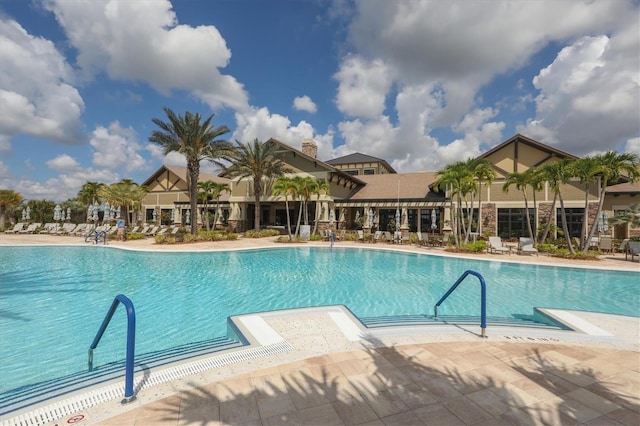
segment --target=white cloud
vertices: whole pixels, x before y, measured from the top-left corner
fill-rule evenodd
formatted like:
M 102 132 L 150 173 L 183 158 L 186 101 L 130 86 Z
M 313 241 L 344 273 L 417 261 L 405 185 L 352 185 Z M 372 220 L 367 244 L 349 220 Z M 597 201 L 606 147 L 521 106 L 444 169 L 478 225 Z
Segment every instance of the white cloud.
M 73 171 L 79 169 L 79 164 L 76 159 L 66 154 L 62 154 L 53 159 L 46 162 L 46 165 L 53 170 L 60 172 Z
M 534 78 L 533 84 L 540 92 L 536 99 L 536 118 L 528 122 L 521 131 L 534 137 L 544 138 L 546 142 L 558 145 L 563 149 L 575 155 L 585 155 L 593 151 L 600 151 L 615 147 L 621 142 L 638 135 L 640 128 L 640 90 L 638 74 L 640 63 L 637 53 L 640 49 L 640 40 L 637 36 L 637 27 L 635 36 L 630 28 L 610 38 L 605 35 L 583 37 L 560 51 L 554 61 Z
M 382 114 L 385 108 L 385 98 L 392 81 L 387 68 L 383 61 L 378 59 L 370 61 L 358 56 L 349 56 L 343 60 L 338 72 L 333 76 L 339 83 L 338 92 L 336 98 L 336 105 L 340 111 L 352 116 L 362 118 L 375 118 Z
M 294 109 L 301 111 L 306 111 L 313 114 L 317 112 L 317 107 L 310 97 L 306 95 L 294 98 L 293 105 Z
M 96 166 L 114 170 L 122 168 L 126 171 L 132 171 L 148 167 L 146 161 L 140 154 L 141 147 L 137 140 L 135 131 L 131 128 L 123 128 L 117 121 L 110 124 L 108 128 L 100 126 L 93 131 L 90 139 L 90 143 L 94 150 L 92 163 Z
M 623 149 L 624 152 L 628 152 L 640 156 L 640 137 L 637 137 L 630 139 L 624 144 Z
M 6 149 L 8 139 L 18 134 L 24 134 L 47 139 L 65 144 L 80 144 L 85 142 L 80 117 L 84 110 L 84 103 L 79 93 L 73 86 L 73 71 L 51 41 L 29 35 L 17 22 L 0 18 L 0 51 L 2 55 L 0 62 L 0 137 L 5 141 L 1 144 Z
M 86 2 L 72 2 L 61 0 L 47 0 L 46 5 L 54 14 L 72 44 L 78 51 L 77 62 L 87 78 L 104 70 L 112 79 L 140 81 L 146 82 L 165 95 L 176 89 L 189 91 L 213 108 L 226 107 L 242 110 L 248 109 L 248 97 L 242 85 L 235 78 L 220 73 L 219 69 L 227 66 L 231 56 L 225 40 L 214 26 L 208 25 L 194 27 L 179 25 L 170 1 L 160 0 L 151 2 L 110 0 Z
M 302 141 L 307 138 L 314 139 L 318 146 L 318 157 L 321 159 L 327 159 L 331 158 L 331 152 L 333 141 L 333 131 L 330 129 L 324 134 L 317 133 L 311 124 L 303 120 L 296 125 L 292 125 L 291 121 L 286 117 L 279 114 L 271 114 L 267 107 L 261 108 L 253 108 L 247 112 L 238 112 L 235 114 L 236 124 L 236 129 L 232 136 L 233 139 L 245 143 L 252 141 L 256 138 L 263 141 L 272 137 L 281 141 L 297 149 L 301 149 Z

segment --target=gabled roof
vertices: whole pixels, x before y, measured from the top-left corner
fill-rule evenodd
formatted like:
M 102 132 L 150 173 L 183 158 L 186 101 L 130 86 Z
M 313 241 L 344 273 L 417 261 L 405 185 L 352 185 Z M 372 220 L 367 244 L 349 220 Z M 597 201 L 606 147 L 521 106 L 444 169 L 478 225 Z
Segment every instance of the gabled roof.
M 514 142 L 522 143 L 534 147 L 539 150 L 548 153 L 552 157 L 563 158 L 578 159 L 578 157 L 532 139 L 521 134 L 517 133 L 517 134 L 488 151 L 480 155 L 479 158 L 484 158 L 489 156 L 495 152 Z
M 360 163 L 364 163 L 377 162 L 382 163 L 384 167 L 390 171 L 390 173 L 397 173 L 389 164 L 386 160 L 364 154 L 357 152 L 341 157 L 329 160 L 325 163 L 332 165 L 338 165 Z
M 417 172 L 415 173 L 393 174 L 363 175 L 359 177 L 367 184 L 348 198 L 349 201 L 364 200 L 394 200 L 398 198 L 405 200 L 418 200 L 435 201 L 443 197 L 437 196 L 435 192 L 431 191 L 430 187 L 437 178 L 435 172 Z
M 640 194 L 640 182 L 636 182 L 632 183 L 630 182 L 622 183 L 606 187 L 606 194 Z
M 142 185 L 146 186 L 150 186 L 164 173 L 171 173 L 186 184 L 187 180 L 187 169 L 175 166 L 163 165 L 146 180 Z M 225 183 L 232 187 L 232 180 L 213 174 L 202 172 L 200 172 L 198 182 L 213 181 L 219 183 Z M 225 191 L 220 195 L 220 201 L 227 201 L 229 197 L 229 193 Z
M 332 174 L 336 176 L 336 179 L 329 179 L 329 183 L 333 180 L 340 181 L 344 181 L 344 180 L 352 182 L 352 184 L 357 185 L 364 185 L 363 181 L 356 177 L 348 174 L 344 172 L 337 169 L 331 165 L 316 158 L 310 156 L 297 149 L 290 146 L 274 138 L 270 138 L 267 142 L 273 143 L 279 146 L 282 150 L 291 151 L 296 153 L 296 155 L 300 156 L 315 164 L 319 167 L 324 169 Z

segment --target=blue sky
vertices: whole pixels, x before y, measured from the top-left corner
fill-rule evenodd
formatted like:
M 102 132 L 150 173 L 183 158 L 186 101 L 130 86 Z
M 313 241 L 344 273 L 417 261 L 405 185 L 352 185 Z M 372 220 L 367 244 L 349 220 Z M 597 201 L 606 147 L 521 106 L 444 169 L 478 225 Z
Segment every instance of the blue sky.
M 0 0 L 0 188 L 17 190 L 27 199 L 63 200 L 75 196 L 85 181 L 115 182 L 128 177 L 140 183 L 163 164 L 184 166 L 184 158 L 176 154 L 165 155 L 147 140 L 154 127 L 152 118 L 165 119 L 162 107 L 214 116 L 213 125 L 227 125 L 231 130 L 226 139 L 244 142 L 275 137 L 299 149 L 304 138 L 316 139 L 322 161 L 358 151 L 385 159 L 400 172 L 437 170 L 447 163 L 478 155 L 519 132 L 579 157 L 608 150 L 640 153 L 640 11 L 637 1 L 470 1 L 306 0 L 132 1 Z M 210 164 L 203 164 L 203 170 L 214 172 Z

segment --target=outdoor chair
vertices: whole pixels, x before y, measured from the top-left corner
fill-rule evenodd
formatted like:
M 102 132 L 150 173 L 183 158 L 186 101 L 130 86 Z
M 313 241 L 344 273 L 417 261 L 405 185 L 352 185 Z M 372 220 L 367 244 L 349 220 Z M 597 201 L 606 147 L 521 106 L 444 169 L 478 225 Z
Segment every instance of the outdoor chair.
M 601 252 L 609 252 L 609 253 L 613 252 L 613 241 L 612 237 L 608 236 L 602 236 L 599 241 L 598 248 Z
M 400 244 L 406 244 L 404 243 L 410 244 L 410 233 L 408 232 L 401 232 L 401 235 Z
M 625 260 L 627 260 L 629 255 L 631 256 L 631 261 L 633 261 L 634 257 L 640 257 L 640 241 L 629 241 L 627 244 L 627 250 L 625 253 Z
M 19 231 L 20 234 L 34 233 L 38 226 L 39 228 L 40 224 L 41 223 L 33 223 L 29 225 L 27 225 L 29 226 L 25 229 Z
M 363 242 L 364 242 L 364 234 L 363 230 L 357 230 L 358 240 L 358 241 Z
M 374 236 L 374 242 L 377 243 L 379 242 L 382 235 L 382 231 L 375 231 Z
M 23 229 L 24 225 L 23 223 L 16 223 L 12 229 L 5 230 L 6 235 L 7 234 L 14 233 L 18 233 Z
M 534 247 L 534 243 L 532 239 L 528 237 L 520 237 L 519 242 L 519 253 L 522 254 L 534 254 L 538 255 L 538 250 Z
M 489 237 L 489 244 L 488 249 L 489 253 L 505 253 L 511 254 L 511 248 L 503 245 L 502 241 L 500 237 Z
M 392 243 L 393 239 L 391 233 L 388 231 L 384 231 L 383 234 L 384 241 L 387 243 Z
M 423 233 L 419 232 L 417 232 L 417 237 L 418 241 L 417 245 L 420 246 L 424 246 L 428 245 L 428 236 L 423 236 Z

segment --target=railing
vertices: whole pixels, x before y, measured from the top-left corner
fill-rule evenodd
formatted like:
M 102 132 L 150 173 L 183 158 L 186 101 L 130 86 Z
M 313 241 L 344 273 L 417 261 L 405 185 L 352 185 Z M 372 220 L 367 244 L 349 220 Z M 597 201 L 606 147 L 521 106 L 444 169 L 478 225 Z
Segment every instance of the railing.
M 96 246 L 101 238 L 103 240 L 103 244 L 107 245 L 107 234 L 105 231 L 97 230 L 93 230 L 86 234 L 85 238 L 85 242 L 88 242 L 93 239 Z
M 105 318 L 88 351 L 88 363 L 89 371 L 93 370 L 93 351 L 97 346 L 101 339 L 110 321 L 114 314 L 119 303 L 121 303 L 125 306 L 127 315 L 127 338 L 126 353 L 125 376 L 125 390 L 123 403 L 129 402 L 135 399 L 133 387 L 133 379 L 135 344 L 135 312 L 133 304 L 129 298 L 122 294 L 118 294 L 115 298 Z
M 486 334 L 486 286 L 485 281 L 481 274 L 477 272 L 471 270 L 467 270 L 457 280 L 440 300 L 435 304 L 434 309 L 434 317 L 438 318 L 437 317 L 437 309 L 441 304 L 459 285 L 468 275 L 474 275 L 479 279 L 481 287 L 481 337 L 487 337 Z

